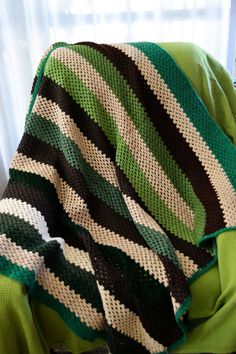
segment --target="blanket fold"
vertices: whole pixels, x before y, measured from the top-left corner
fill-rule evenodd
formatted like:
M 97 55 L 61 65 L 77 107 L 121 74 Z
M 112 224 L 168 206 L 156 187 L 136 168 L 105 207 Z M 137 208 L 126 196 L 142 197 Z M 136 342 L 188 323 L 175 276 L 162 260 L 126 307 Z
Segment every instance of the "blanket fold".
M 189 283 L 216 262 L 215 236 L 225 230 L 236 229 L 236 151 L 234 145 L 212 119 L 186 77 L 165 50 L 152 43 L 139 43 L 104 45 L 85 42 L 72 45 L 61 43 L 52 46 L 42 59 L 35 79 L 23 137 L 11 165 L 9 184 L 0 203 L 0 272 L 23 283 L 29 295 L 57 311 L 68 327 L 85 340 L 92 341 L 100 337 L 106 341 L 112 354 L 134 354 L 162 353 L 171 350 L 183 341 L 187 334 L 186 317 L 190 302 Z

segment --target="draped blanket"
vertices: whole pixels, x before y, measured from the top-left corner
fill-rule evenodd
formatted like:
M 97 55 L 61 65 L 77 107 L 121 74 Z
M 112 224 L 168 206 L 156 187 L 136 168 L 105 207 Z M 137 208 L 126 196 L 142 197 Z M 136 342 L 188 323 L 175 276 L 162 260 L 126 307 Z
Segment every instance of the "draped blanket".
M 221 231 L 236 227 L 236 149 L 212 119 L 187 79 L 170 56 L 156 44 L 144 43 L 101 45 L 86 42 L 73 45 L 59 43 L 48 49 L 40 63 L 33 87 L 31 103 L 26 121 L 24 134 L 10 168 L 10 180 L 0 205 L 0 272 L 23 283 L 30 296 L 54 309 L 77 335 L 89 341 L 104 338 L 112 354 L 135 354 L 164 353 L 171 350 L 183 341 L 187 332 L 187 313 L 190 303 L 189 283 L 217 261 L 215 238 Z

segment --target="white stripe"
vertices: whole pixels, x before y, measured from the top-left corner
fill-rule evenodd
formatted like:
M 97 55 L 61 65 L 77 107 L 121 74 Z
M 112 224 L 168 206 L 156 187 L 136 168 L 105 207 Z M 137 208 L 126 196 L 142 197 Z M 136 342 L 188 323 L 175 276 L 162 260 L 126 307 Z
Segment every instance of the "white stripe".
M 134 222 L 138 225 L 144 225 L 144 226 L 157 232 L 162 235 L 163 238 L 168 236 L 165 233 L 156 221 L 148 214 L 136 203 L 128 196 L 123 195 L 124 199 L 131 215 Z M 193 261 L 193 260 L 186 256 L 181 252 L 179 250 L 175 250 L 177 256 L 179 260 L 181 265 L 184 273 L 188 278 L 192 276 L 198 269 L 197 263 L 196 265 Z
M 60 129 L 63 134 L 74 142 L 79 148 L 83 156 L 90 166 L 92 166 L 103 178 L 107 180 L 116 187 L 118 187 L 118 184 L 116 176 L 115 168 L 110 159 L 103 154 L 88 138 L 83 135 L 83 134 L 77 126 L 72 118 L 60 109 L 60 107 L 54 102 L 50 101 L 43 97 L 38 96 L 35 103 L 34 108 L 34 112 L 35 112 L 45 119 L 50 121 L 57 125 Z
M 217 159 L 211 151 L 199 133 L 185 113 L 173 94 L 168 87 L 154 66 L 145 55 L 145 54 L 133 46 L 126 44 L 113 45 L 122 51 L 130 57 L 138 67 L 153 92 L 163 105 L 178 129 L 201 162 L 218 197 L 220 203 L 223 208 L 224 219 L 227 227 L 235 226 L 236 214 L 236 193 L 231 183 Z
M 12 163 L 12 168 L 26 172 L 37 174 L 51 182 L 55 187 L 60 201 L 65 211 L 70 217 L 74 223 L 78 224 L 88 229 L 96 242 L 106 245 L 111 245 L 120 249 L 127 254 L 136 262 L 138 263 L 156 279 L 161 283 L 168 287 L 168 278 L 167 280 L 165 269 L 159 257 L 151 250 L 147 248 L 130 241 L 121 235 L 119 235 L 97 224 L 91 217 L 86 204 L 67 183 L 62 180 L 55 168 L 49 165 L 37 162 L 26 156 L 21 153 L 17 153 L 13 162 Z
M 43 265 L 44 261 L 44 257 L 41 256 L 36 252 L 29 251 L 19 246 L 14 242 L 7 238 L 5 234 L 1 234 L 0 237 L 0 256 L 4 256 L 5 257 L 13 263 L 14 263 L 20 266 L 36 273 L 37 273 L 41 266 Z
M 103 286 L 98 283 L 98 287 L 103 301 L 103 305 L 105 312 L 106 319 L 109 325 L 110 325 L 117 330 L 141 344 L 151 353 L 163 352 L 166 348 L 161 344 L 150 336 L 145 329 L 142 324 L 139 317 L 133 312 L 124 306 L 120 301 L 116 300 L 114 296 L 107 290 Z
M 25 202 L 18 199 L 12 198 L 5 198 L 0 201 L 0 213 L 7 213 L 15 216 L 27 222 L 37 230 L 45 241 L 49 242 L 52 238 L 49 235 L 47 224 L 43 216 L 40 211 Z M 63 248 L 64 242 L 62 238 L 57 237 L 52 240 L 56 240 Z
M 44 241 L 48 242 L 52 241 L 56 241 L 59 243 L 65 257 L 65 259 L 72 263 L 89 272 L 94 273 L 92 267 L 90 259 L 88 253 L 81 250 L 75 249 L 74 247 L 70 246 L 65 243 L 64 239 L 57 237 L 50 237 L 48 230 L 47 224 L 43 216 L 40 211 L 25 202 L 17 199 L 11 198 L 5 198 L 0 201 L 0 213 L 6 213 L 12 215 L 21 219 L 27 222 L 37 230 L 41 236 Z M 17 159 L 18 154 L 15 158 Z M 14 165 L 16 161 L 12 164 Z
M 66 242 L 64 248 L 63 253 L 64 255 L 66 260 L 82 269 L 83 269 L 88 272 L 93 274 L 94 276 L 94 271 L 92 265 L 88 252 L 73 247 L 68 245 Z
M 77 144 L 86 160 L 94 169 L 98 173 L 104 177 L 107 181 L 120 190 L 117 181 L 115 167 L 112 161 L 104 155 L 101 151 L 97 149 L 95 145 L 83 135 L 71 117 L 64 113 L 57 104 L 42 97 L 38 96 L 36 103 L 33 110 L 42 117 L 53 122 L 55 124 L 60 128 L 61 132 Z M 122 194 L 133 220 L 136 224 L 140 224 L 161 233 L 163 237 L 167 237 L 162 229 L 154 219 L 148 214 L 133 200 L 129 196 Z M 184 273 L 191 276 L 198 268 L 196 264 L 190 259 L 180 252 L 178 251 L 179 258 L 184 266 Z
M 28 251 L 17 245 L 9 239 L 8 240 L 4 234 L 0 236 L 0 255 L 4 256 L 13 263 L 32 271 L 36 271 L 36 277 L 37 281 L 44 289 L 78 317 L 83 322 L 94 329 L 103 329 L 106 322 L 104 316 L 95 309 L 93 308 L 91 304 L 82 299 L 80 295 L 75 293 L 75 291 L 61 281 L 55 276 L 56 275 L 44 266 L 44 257 L 40 256 L 37 252 Z
M 93 308 L 91 304 L 86 302 L 83 298 L 67 285 L 64 284 L 64 282 L 59 280 L 48 268 L 42 267 L 38 275 L 38 283 L 54 297 L 72 312 L 83 322 L 87 325 L 94 329 L 103 330 L 106 323 L 106 321 L 102 313 L 97 312 L 96 308 Z
M 166 204 L 192 231 L 194 227 L 194 213 L 182 198 L 171 182 L 166 174 L 142 139 L 138 131 L 121 103 L 102 77 L 98 73 L 81 55 L 67 48 L 59 48 L 52 53 L 52 56 L 58 59 L 71 69 L 84 83 L 93 93 L 101 103 L 108 113 L 114 120 L 119 129 L 120 133 L 134 157 L 144 172 L 147 178 L 160 197 Z M 160 183 L 163 187 L 160 194 Z

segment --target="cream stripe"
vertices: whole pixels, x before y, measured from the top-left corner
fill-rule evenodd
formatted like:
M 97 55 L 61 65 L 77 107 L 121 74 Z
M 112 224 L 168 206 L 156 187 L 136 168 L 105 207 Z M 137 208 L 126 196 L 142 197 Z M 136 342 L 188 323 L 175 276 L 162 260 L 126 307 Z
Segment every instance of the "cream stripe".
M 80 295 L 75 293 L 75 291 L 68 286 L 64 284 L 64 282 L 59 280 L 48 268 L 42 267 L 38 275 L 38 283 L 53 296 L 57 299 L 66 307 L 78 317 L 79 317 L 82 322 L 94 329 L 103 330 L 106 323 L 106 321 L 102 313 L 97 312 L 95 308 L 93 308 L 91 304 L 86 302 Z
M 113 232 L 97 224 L 91 217 L 85 203 L 76 193 L 76 192 L 61 179 L 57 171 L 54 167 L 34 161 L 21 153 L 17 153 L 12 163 L 12 168 L 23 171 L 36 174 L 50 181 L 56 188 L 60 202 L 67 213 L 73 221 L 89 230 L 96 242 L 107 245 L 111 245 L 120 249 L 131 257 L 134 261 L 138 263 L 156 279 L 161 283 L 168 287 L 168 281 L 165 270 L 161 261 L 157 254 L 156 254 L 151 250 L 147 248 L 130 241 L 124 237 Z
M 17 245 L 9 239 L 8 240 L 4 234 L 0 236 L 0 255 L 4 256 L 13 263 L 36 272 L 37 282 L 51 295 L 64 305 L 87 325 L 95 329 L 103 329 L 105 324 L 105 319 L 102 314 L 97 312 L 90 303 L 87 303 L 80 295 L 75 293 L 76 292 L 57 278 L 49 269 L 45 268 L 44 261 L 44 257 L 40 256 L 36 251 L 35 253 L 28 251 Z
M 148 214 L 136 203 L 128 196 L 123 195 L 124 199 L 131 215 L 133 220 L 136 224 L 143 225 L 148 228 L 154 230 L 159 233 L 164 237 L 168 237 L 165 233 L 155 220 Z M 175 250 L 177 256 L 182 266 L 183 271 L 185 275 L 185 276 L 189 277 L 198 270 L 198 266 L 193 262 L 194 261 L 187 256 L 186 256 L 181 252 L 177 250 Z
M 51 121 L 58 126 L 63 134 L 77 144 L 86 160 L 94 169 L 97 173 L 103 176 L 107 181 L 120 190 L 120 188 L 117 182 L 115 166 L 111 160 L 107 157 L 88 139 L 84 136 L 71 118 L 63 112 L 57 104 L 39 96 L 34 107 L 34 111 L 42 117 Z M 126 203 L 134 218 L 135 222 L 140 222 L 140 219 L 134 214 L 135 210 L 140 215 L 144 212 L 139 205 L 128 196 L 122 194 Z M 141 221 L 145 226 L 164 233 L 161 228 L 152 217 L 145 213 L 145 217 Z
M 165 348 L 157 341 L 152 338 L 147 332 L 143 326 L 141 322 L 139 317 L 133 312 L 127 308 L 117 300 L 115 298 L 111 293 L 98 283 L 98 287 L 102 298 L 106 317 L 108 324 L 123 334 L 133 339 L 144 346 L 147 350 L 151 353 L 163 352 Z
M 29 223 L 30 225 L 35 227 L 42 237 L 47 242 L 51 240 L 51 238 L 49 235 L 47 224 L 43 216 L 40 211 L 25 202 L 18 199 L 12 198 L 6 198 L 0 201 L 0 213 L 7 213 L 11 215 L 13 215 L 22 219 Z M 61 245 L 62 249 L 65 241 L 61 238 L 53 238 Z M 16 156 L 17 158 L 17 153 Z M 13 164 L 14 166 L 14 161 Z
M 63 252 L 65 257 L 69 262 L 82 269 L 93 274 L 94 276 L 94 272 L 89 255 L 88 253 L 82 250 L 72 247 L 65 243 L 64 249 Z
M 0 213 L 7 213 L 14 216 L 19 218 L 27 222 L 37 230 L 46 242 L 52 241 L 56 241 L 59 243 L 65 257 L 65 259 L 79 267 L 89 272 L 94 273 L 88 253 L 74 248 L 65 243 L 64 239 L 56 237 L 54 238 L 50 237 L 45 219 L 44 218 L 40 211 L 23 201 L 11 198 L 6 198 L 0 201 Z
M 179 304 L 173 296 L 171 292 L 170 291 L 171 300 L 174 312 L 176 314 L 179 309 L 182 305 L 183 304 Z
M 177 256 L 182 267 L 182 269 L 186 277 L 189 278 L 197 271 L 199 270 L 199 269 L 198 265 L 194 263 L 194 261 L 187 256 L 183 254 L 183 253 L 178 250 L 175 250 Z
M 108 113 L 114 120 L 119 129 L 120 133 L 130 150 L 151 184 L 160 197 L 166 204 L 192 231 L 194 227 L 194 213 L 182 198 L 169 179 L 162 168 L 158 163 L 152 153 L 145 144 L 135 126 L 122 105 L 105 81 L 91 65 L 78 53 L 66 48 L 59 48 L 52 53 L 52 56 L 56 58 L 62 62 L 72 70 L 94 94 L 101 103 Z M 163 187 L 160 194 L 160 183 Z
M 41 256 L 36 252 L 29 251 L 19 246 L 14 242 L 7 238 L 5 234 L 1 234 L 0 237 L 0 256 L 4 256 L 5 257 L 13 263 L 15 263 L 19 266 L 23 266 L 22 267 L 35 272 L 36 274 L 42 265 L 43 265 L 44 261 L 44 257 Z
M 222 167 L 199 133 L 185 113 L 173 94 L 165 83 L 153 65 L 145 55 L 145 54 L 133 46 L 126 44 L 119 44 L 113 46 L 119 49 L 132 58 L 132 59 L 138 67 L 151 89 L 164 106 L 174 123 L 197 156 L 201 162 L 218 197 L 220 203 L 223 208 L 224 219 L 227 227 L 234 226 L 236 218 L 236 193 L 231 183 L 225 173 Z
M 88 138 L 84 136 L 71 117 L 64 112 L 63 112 L 57 104 L 40 96 L 38 96 L 34 106 L 34 112 L 38 114 L 47 120 L 49 120 L 58 126 L 62 133 L 74 142 L 79 148 L 83 156 L 86 160 L 100 175 L 107 180 L 116 187 L 118 186 L 115 169 L 110 159 L 103 154 Z
M 83 135 L 71 117 L 64 113 L 57 104 L 40 96 L 39 95 L 33 110 L 42 117 L 51 121 L 58 126 L 62 133 L 77 144 L 86 160 L 94 169 L 98 173 L 104 177 L 107 181 L 120 190 L 119 186 L 117 182 L 115 167 L 112 161 L 108 158 L 88 139 Z M 140 224 L 159 232 L 165 237 L 167 237 L 164 232 L 155 220 L 149 215 L 133 200 L 128 196 L 122 194 L 128 208 L 133 219 L 136 224 Z M 187 262 L 184 255 L 179 252 L 181 259 L 184 265 L 188 264 L 188 275 L 191 268 L 191 274 L 198 269 L 197 265 L 192 262 L 188 257 L 188 262 Z
M 126 203 L 127 207 L 128 208 L 133 220 L 136 224 L 139 224 L 144 225 L 144 226 L 154 230 L 163 234 L 164 234 L 164 232 L 157 222 L 148 214 L 141 208 L 139 204 L 138 204 L 134 201 L 128 196 L 127 195 L 123 195 L 125 203 Z

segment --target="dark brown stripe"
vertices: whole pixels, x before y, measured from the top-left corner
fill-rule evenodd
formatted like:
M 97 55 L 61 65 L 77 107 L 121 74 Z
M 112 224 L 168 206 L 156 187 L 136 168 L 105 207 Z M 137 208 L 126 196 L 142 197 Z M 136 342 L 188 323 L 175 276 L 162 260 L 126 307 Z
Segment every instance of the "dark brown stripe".
M 20 200 L 29 204 L 37 209 L 44 217 L 46 221 L 49 231 L 51 237 L 64 237 L 61 231 L 58 227 L 56 220 L 57 220 L 57 216 L 54 208 L 50 204 L 46 195 L 34 187 L 31 186 L 27 186 L 23 184 L 15 183 L 9 183 L 4 195 L 5 198 L 14 198 Z
M 113 147 L 108 140 L 106 136 L 98 125 L 89 118 L 89 117 L 64 89 L 48 78 L 44 77 L 39 92 L 41 96 L 58 104 L 62 111 L 63 111 L 71 117 L 79 127 L 82 133 L 90 139 L 101 151 L 103 153 L 113 161 L 114 161 L 115 151 Z M 209 258 L 209 253 L 197 247 L 186 241 L 181 240 L 178 236 L 170 235 L 172 243 L 174 244 L 176 249 L 182 251 L 182 246 L 184 254 L 190 256 L 194 262 L 200 266 L 203 263 Z M 116 166 L 116 173 L 119 183 L 122 192 L 133 199 L 137 203 L 150 215 L 151 213 L 144 204 L 123 172 L 120 168 Z M 60 100 L 62 96 L 64 100 Z M 170 232 L 166 232 L 168 236 Z
M 21 143 L 18 149 L 18 151 L 39 162 L 51 165 L 56 168 L 61 177 L 69 186 L 73 188 L 80 197 L 84 200 L 88 207 L 91 216 L 98 224 L 103 226 L 110 230 L 115 232 L 140 245 L 148 247 L 145 241 L 138 231 L 133 222 L 123 217 L 117 213 L 103 201 L 88 191 L 88 187 L 84 175 L 69 164 L 62 153 L 51 145 L 47 144 L 32 136 L 26 133 L 25 133 Z M 127 208 L 124 201 L 124 209 Z M 61 207 L 58 203 L 58 209 Z
M 107 326 L 106 331 L 106 339 L 109 347 L 110 353 L 115 354 L 150 354 L 150 353 L 146 348 L 136 341 L 129 337 L 124 335 L 116 330 L 110 326 Z
M 109 141 L 104 133 L 101 129 L 86 113 L 72 98 L 63 88 L 52 81 L 48 78 L 44 76 L 40 87 L 39 94 L 49 100 L 56 103 L 60 108 L 64 112 L 71 117 L 79 128 L 83 135 L 87 137 L 104 155 L 112 160 L 115 166 L 117 175 L 121 190 L 125 194 L 130 197 L 143 207 L 145 206 L 142 201 L 139 197 L 123 172 L 115 163 L 115 157 L 116 153 L 114 148 Z M 61 99 L 63 96 L 63 100 Z
M 87 114 L 73 99 L 69 94 L 69 93 L 56 83 L 50 79 L 44 76 L 41 83 L 38 94 L 46 99 L 56 103 L 60 108 L 64 112 L 72 118 L 77 126 L 86 137 L 96 145 L 98 149 L 102 151 L 107 157 L 114 161 L 115 159 L 115 150 L 108 140 L 105 134 L 102 130 Z
M 37 251 L 44 259 L 45 265 L 61 280 L 67 285 L 74 289 L 76 293 L 81 295 L 88 303 L 92 303 L 102 313 L 103 309 L 101 302 L 94 275 L 85 271 L 79 267 L 72 264 L 64 258 L 63 252 L 58 242 L 51 240 L 48 243 L 41 238 L 36 236 L 36 242 L 32 241 L 27 234 L 27 223 L 25 230 L 19 234 L 19 228 L 12 228 L 12 232 L 8 236 L 17 244 L 30 251 Z M 49 225 L 50 236 L 64 237 L 65 241 L 67 241 L 65 235 L 57 233 L 60 228 L 55 229 L 55 224 L 51 222 L 52 217 L 55 218 L 56 225 L 60 222 L 53 213 L 53 211 L 44 195 L 40 192 L 31 187 L 24 186 L 17 184 L 9 184 L 6 197 L 19 199 L 28 203 L 37 208 L 45 217 L 48 227 Z M 77 249 L 82 249 L 87 251 L 84 240 L 89 235 L 83 235 L 81 233 L 79 239 L 77 236 Z M 4 223 L 4 214 L 1 219 Z M 89 290 L 87 286 L 84 285 L 89 284 Z
M 93 122 L 64 89 L 48 78 L 44 77 L 40 89 L 40 95 L 58 104 L 60 108 L 74 120 L 84 135 L 98 146 L 101 152 L 113 160 L 115 153 L 114 149 L 103 132 L 97 124 Z M 50 165 L 54 163 L 53 161 L 57 161 L 57 156 L 61 156 L 57 163 L 61 165 L 60 168 L 62 178 L 68 181 L 67 178 L 67 174 L 74 176 L 68 184 L 77 191 L 78 187 L 82 185 L 77 181 L 77 171 L 70 172 L 65 175 L 65 171 L 63 165 L 68 164 L 60 152 L 59 152 L 47 144 L 39 142 L 35 144 L 34 138 L 31 143 L 29 141 L 29 147 L 24 147 L 30 156 L 34 157 L 34 148 L 37 155 L 41 150 L 41 156 L 40 161 L 50 164 Z M 209 254 L 204 250 L 197 248 L 190 243 L 183 241 L 179 238 L 171 234 L 171 238 L 174 243 L 175 247 L 186 255 L 191 256 L 194 262 L 199 265 L 206 262 L 209 258 Z M 116 165 L 116 172 L 120 187 L 123 193 L 129 196 L 145 210 L 149 215 L 150 212 L 139 197 L 123 172 Z M 86 201 L 87 199 L 83 192 L 83 189 L 77 193 L 85 198 Z M 40 147 L 39 149 L 35 146 L 40 143 Z M 74 170 L 70 165 L 69 169 Z M 60 97 L 64 97 L 63 101 Z
M 171 242 L 175 249 L 180 251 L 186 256 L 190 257 L 199 268 L 205 267 L 207 264 L 213 260 L 213 256 L 206 250 L 200 246 L 196 246 L 189 242 L 178 237 L 163 229 L 168 235 L 169 238 Z
M 169 292 L 162 284 L 153 281 L 150 275 L 139 268 L 133 261 L 129 261 L 129 257 L 123 257 L 122 251 L 112 249 L 111 247 L 102 245 L 95 245 L 93 240 L 89 237 L 86 239 L 88 248 L 91 255 L 91 259 L 96 276 L 99 283 L 105 287 L 112 295 L 129 309 L 138 315 L 144 327 L 151 336 L 158 341 L 167 345 L 175 341 L 181 333 L 176 323 Z M 157 323 L 163 323 L 158 329 Z M 166 331 L 162 331 L 163 327 L 170 330 Z M 184 291 L 186 287 L 180 287 Z M 180 280 L 177 275 L 176 280 Z
M 197 196 L 203 204 L 206 210 L 206 218 L 205 235 L 213 232 L 225 226 L 222 210 L 215 192 L 203 167 L 197 157 L 186 142 L 184 138 L 180 133 L 162 105 L 156 98 L 139 70 L 132 60 L 118 49 L 108 45 L 99 45 L 89 42 L 85 44 L 100 52 L 109 59 L 124 77 L 144 107 L 153 124 L 177 163 L 189 179 Z

